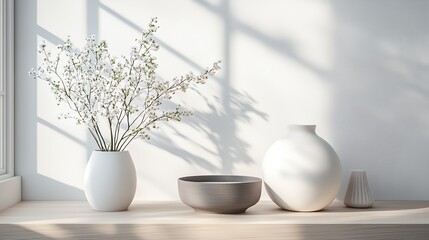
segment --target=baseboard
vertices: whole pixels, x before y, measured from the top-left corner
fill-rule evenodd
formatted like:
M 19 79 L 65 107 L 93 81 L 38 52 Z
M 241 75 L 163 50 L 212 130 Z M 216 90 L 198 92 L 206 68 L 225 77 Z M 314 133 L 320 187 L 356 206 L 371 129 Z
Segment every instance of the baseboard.
M 21 178 L 20 176 L 16 176 L 0 181 L 0 211 L 1 211 L 10 207 L 21 201 Z

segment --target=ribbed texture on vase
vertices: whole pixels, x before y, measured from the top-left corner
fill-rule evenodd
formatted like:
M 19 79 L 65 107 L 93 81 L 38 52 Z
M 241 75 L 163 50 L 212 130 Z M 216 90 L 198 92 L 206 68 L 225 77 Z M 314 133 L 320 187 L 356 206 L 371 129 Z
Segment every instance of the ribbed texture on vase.
M 344 201 L 344 204 L 349 207 L 356 208 L 367 208 L 372 207 L 373 203 L 370 192 L 367 179 L 366 172 L 364 171 L 352 171 L 349 182 Z

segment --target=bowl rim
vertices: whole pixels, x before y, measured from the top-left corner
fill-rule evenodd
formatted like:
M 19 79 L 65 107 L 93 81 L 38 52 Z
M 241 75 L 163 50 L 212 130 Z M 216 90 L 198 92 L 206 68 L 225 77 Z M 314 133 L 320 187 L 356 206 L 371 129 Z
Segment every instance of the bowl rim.
M 185 176 L 178 178 L 178 181 L 181 182 L 191 183 L 200 184 L 242 184 L 257 183 L 262 182 L 262 179 L 259 177 L 243 175 L 238 175 L 230 174 L 232 175 L 224 174 L 219 174 L 221 175 L 216 174 L 210 175 L 211 174 L 207 174 L 205 175 L 193 175 Z M 192 178 L 203 178 L 205 177 L 211 177 L 209 178 L 218 177 L 232 177 L 243 178 L 246 180 L 240 181 L 200 181 L 192 180 Z

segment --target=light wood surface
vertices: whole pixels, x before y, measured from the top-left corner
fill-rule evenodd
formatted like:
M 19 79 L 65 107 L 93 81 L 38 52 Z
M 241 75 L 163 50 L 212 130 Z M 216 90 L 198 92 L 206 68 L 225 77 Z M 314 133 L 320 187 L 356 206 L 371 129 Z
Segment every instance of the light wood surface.
M 32 201 L 19 203 L 13 207 L 0 212 L 0 239 L 53 239 L 57 238 L 74 239 L 220 239 L 286 239 L 350 239 L 429 239 L 429 201 L 381 201 L 375 202 L 374 207 L 369 209 L 356 209 L 346 208 L 341 202 L 334 202 L 325 211 L 306 213 L 291 212 L 281 210 L 271 202 L 260 202 L 243 214 L 233 215 L 227 215 L 203 213 L 196 212 L 179 202 L 134 202 L 128 211 L 120 212 L 99 212 L 92 210 L 85 201 Z

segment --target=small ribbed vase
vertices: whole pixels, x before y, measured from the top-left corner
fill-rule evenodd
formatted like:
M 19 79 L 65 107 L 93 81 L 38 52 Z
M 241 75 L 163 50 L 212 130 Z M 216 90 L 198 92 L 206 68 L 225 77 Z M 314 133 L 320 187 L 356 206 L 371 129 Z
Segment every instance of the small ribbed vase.
M 368 208 L 372 207 L 373 203 L 370 192 L 367 179 L 366 172 L 360 170 L 358 171 L 352 171 L 349 182 L 344 201 L 344 203 L 347 207 L 356 208 Z

